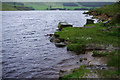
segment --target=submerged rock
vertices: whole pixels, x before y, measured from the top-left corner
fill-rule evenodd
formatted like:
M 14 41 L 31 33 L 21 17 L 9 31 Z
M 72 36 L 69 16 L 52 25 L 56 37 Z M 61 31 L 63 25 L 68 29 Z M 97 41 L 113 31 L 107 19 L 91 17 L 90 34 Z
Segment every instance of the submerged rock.
M 69 24 L 66 22 L 59 22 L 58 27 L 59 30 L 62 30 L 62 28 L 69 27 L 73 27 L 73 25 Z
M 52 37 L 54 35 L 52 34 L 47 34 L 44 36 L 48 36 Z

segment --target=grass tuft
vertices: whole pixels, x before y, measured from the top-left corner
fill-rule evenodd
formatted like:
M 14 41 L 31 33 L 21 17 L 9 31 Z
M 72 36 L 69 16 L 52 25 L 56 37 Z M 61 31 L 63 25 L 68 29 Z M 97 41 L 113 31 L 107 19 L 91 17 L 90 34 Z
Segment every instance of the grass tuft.
M 90 70 L 89 69 L 85 69 L 85 65 L 82 66 L 78 69 L 74 69 L 73 73 L 66 75 L 59 80 L 67 80 L 75 78 L 82 78 L 83 77 L 85 73 L 90 73 Z

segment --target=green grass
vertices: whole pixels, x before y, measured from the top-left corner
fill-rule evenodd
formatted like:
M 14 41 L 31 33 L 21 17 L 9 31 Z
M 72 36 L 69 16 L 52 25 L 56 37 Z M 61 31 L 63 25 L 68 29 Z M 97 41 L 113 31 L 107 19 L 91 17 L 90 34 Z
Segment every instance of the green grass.
M 65 8 L 62 6 L 52 6 L 52 8 Z
M 119 59 L 120 55 L 120 51 L 116 50 L 118 51 L 111 52 L 108 56 L 108 58 L 109 60 L 107 65 L 109 66 L 113 66 L 118 68 L 120 73 L 120 62 L 119 64 L 120 60 L 120 57 Z
M 67 46 L 67 50 L 73 51 L 76 52 L 81 52 L 81 53 L 85 50 L 83 50 L 85 46 L 86 45 L 80 44 L 68 44 Z
M 101 78 L 117 78 L 119 75 L 117 71 L 115 70 L 102 70 L 98 69 L 96 70 L 98 73 L 100 77 L 101 75 Z
M 102 53 L 104 52 L 93 51 L 93 54 L 96 55 L 96 54 L 99 55 L 103 55 L 107 57 L 108 59 L 107 66 L 109 67 L 113 67 L 117 69 L 113 70 L 115 69 L 111 70 L 99 70 L 97 71 L 101 73 L 98 74 L 102 74 L 102 76 L 106 77 L 104 78 L 109 78 L 114 77 L 120 75 L 120 62 L 119 64 L 120 60 L 120 57 L 119 59 L 120 55 L 120 51 L 119 50 L 115 50 L 115 51 L 110 52 L 106 52 Z
M 32 7 L 36 10 L 45 10 L 50 6 L 44 6 L 32 5 L 25 5 L 25 7 Z
M 46 10 L 49 7 L 49 5 L 47 5 L 48 3 L 46 2 L 46 3 L 41 2 L 41 3 L 37 3 L 37 2 L 24 2 L 24 5 L 25 7 L 33 7 L 35 10 Z M 49 3 L 49 4 L 51 4 Z
M 85 73 L 90 73 L 90 70 L 89 69 L 85 69 L 85 66 L 82 66 L 78 69 L 74 69 L 73 73 L 66 75 L 59 80 L 68 80 L 74 78 L 72 79 L 77 78 L 82 78 L 83 77 Z
M 93 55 L 91 55 L 95 57 L 96 56 L 100 57 L 101 56 L 107 56 L 107 53 L 103 52 L 101 52 L 93 50 Z
M 49 9 L 51 5 L 52 7 L 53 8 L 58 8 L 62 7 L 62 3 L 57 4 L 59 3 L 55 2 L 55 3 L 48 2 L 50 3 L 46 2 L 42 2 L 38 3 L 34 2 L 24 2 L 24 5 L 27 7 L 32 7 L 36 10 L 46 10 L 48 8 Z
M 97 24 L 84 25 L 87 26 L 97 26 L 92 28 L 87 28 L 71 27 L 63 28 L 61 31 L 55 32 L 55 34 L 60 36 L 59 38 L 67 40 L 70 42 L 69 44 L 78 44 L 75 46 L 88 44 L 90 43 L 99 44 L 107 45 L 112 44 L 114 46 L 118 46 L 119 41 L 120 42 L 118 38 L 119 30 L 119 28 L 114 28 L 114 27 L 109 31 L 106 29 L 109 27 L 104 27 L 102 23 L 95 23 Z M 68 48 L 68 49 L 72 50 L 72 46 L 71 49 L 68 44 Z M 73 51 L 75 51 L 75 47 L 74 46 Z M 106 30 L 104 31 L 101 30 Z M 77 48 L 76 51 L 77 53 Z
M 75 7 L 65 6 L 63 7 L 66 8 L 68 11 L 68 9 L 73 10 L 76 8 L 80 9 L 81 8 L 91 9 L 91 7 L 87 7 L 79 6 Z
M 113 69 L 105 70 L 97 70 L 101 76 L 103 76 L 105 78 L 115 78 L 119 76 L 120 74 L 120 62 L 119 64 L 120 60 L 120 57 L 119 59 L 120 55 L 120 51 L 116 50 L 117 51 L 113 51 L 106 54 L 109 54 L 107 56 L 108 60 L 107 65 L 109 67 L 113 67 L 117 69 L 113 70 L 115 69 L 111 70 Z

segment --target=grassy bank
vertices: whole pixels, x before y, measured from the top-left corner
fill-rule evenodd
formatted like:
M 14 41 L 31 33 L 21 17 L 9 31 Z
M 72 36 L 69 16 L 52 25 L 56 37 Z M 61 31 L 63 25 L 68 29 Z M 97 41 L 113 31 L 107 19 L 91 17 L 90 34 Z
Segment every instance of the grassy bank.
M 90 73 L 90 70 L 89 69 L 85 69 L 86 66 L 84 66 L 86 65 L 82 66 L 78 69 L 74 69 L 73 72 L 73 73 L 66 75 L 63 77 L 59 79 L 62 80 L 68 80 L 73 78 L 73 79 L 77 78 L 81 78 L 85 76 L 86 73 Z
M 120 7 L 119 7 L 120 2 L 110 5 L 107 5 L 101 8 L 96 9 L 88 12 L 88 14 L 95 16 L 100 16 L 100 19 L 103 14 L 107 15 L 107 18 L 102 22 L 97 23 L 93 24 L 86 24 L 83 28 L 79 27 L 67 27 L 62 29 L 61 31 L 55 32 L 55 35 L 59 35 L 59 38 L 66 40 L 63 42 L 67 42 L 67 50 L 70 50 L 79 53 L 83 53 L 84 50 L 86 45 L 89 44 L 94 44 L 98 46 L 100 45 L 107 46 L 112 45 L 114 47 L 119 47 L 120 39 L 119 41 L 120 29 L 120 16 L 119 18 L 120 11 L 119 13 Z M 99 69 L 94 71 L 97 71 L 99 76 L 102 78 L 118 78 L 118 77 L 120 74 L 120 66 L 119 62 L 120 62 L 119 56 L 120 58 L 120 54 L 119 50 L 115 50 L 117 51 L 109 52 L 101 52 L 93 51 L 93 55 L 95 56 L 97 55 L 101 56 L 105 56 L 109 59 L 108 60 L 107 66 L 110 67 L 114 67 L 114 69 L 102 70 Z M 73 73 L 66 75 L 62 78 L 64 80 L 72 78 L 83 78 L 86 72 L 87 73 L 89 74 L 91 70 L 88 70 L 81 66 L 80 69 L 75 70 Z M 109 17 L 110 18 L 109 22 L 105 23 L 104 22 L 108 20 Z
M 110 52 L 105 54 L 109 54 L 107 55 L 108 61 L 107 66 L 110 67 L 112 68 L 110 69 L 108 70 L 102 70 L 98 69 L 97 71 L 101 77 L 106 78 L 119 78 L 120 76 L 120 63 L 119 65 L 120 59 L 119 60 L 120 55 L 120 51 L 116 50 L 117 51 Z M 114 68 L 116 69 L 111 69 L 113 68 Z
M 96 74 L 98 78 L 103 78 L 108 79 L 113 78 L 118 79 L 120 76 L 120 63 L 119 65 L 120 59 L 119 58 L 120 56 L 119 51 L 112 51 L 114 52 L 104 53 L 106 54 L 110 54 L 108 55 L 107 56 L 108 59 L 107 66 L 109 69 L 105 70 L 107 69 L 89 69 L 85 68 L 88 66 L 86 65 L 79 66 L 81 67 L 78 69 L 74 69 L 72 73 L 66 75 L 60 78 L 60 80 L 66 80 L 79 78 L 78 79 L 84 78 L 82 79 L 87 78 L 91 78 L 89 77 L 94 78 Z
M 104 25 L 102 22 L 100 23 L 85 25 L 86 28 L 70 27 L 64 28 L 60 31 L 54 33 L 57 35 L 59 35 L 59 38 L 64 39 L 70 42 L 67 45 L 67 49 L 78 53 L 83 53 L 83 50 L 86 44 L 92 44 L 90 43 L 100 45 L 102 45 L 100 44 L 108 46 L 109 45 L 113 45 L 114 47 L 118 47 L 120 46 L 119 43 L 120 43 L 119 38 L 120 32 L 119 34 L 120 30 L 120 25 L 116 24 L 117 25 L 108 26 L 104 26 Z M 81 68 L 76 70 L 72 73 L 64 76 L 64 77 L 61 78 L 61 80 L 67 80 L 73 78 L 87 78 L 87 75 L 93 74 L 97 74 L 99 77 L 104 78 L 118 78 L 118 77 L 120 74 L 120 63 L 119 65 L 120 59 L 119 60 L 120 55 L 120 52 L 116 50 L 117 51 L 109 52 L 101 52 L 93 51 L 93 55 L 96 56 L 100 56 L 98 57 L 105 56 L 109 59 L 108 60 L 107 66 L 109 67 L 113 67 L 117 69 L 109 70 L 111 69 L 107 70 L 93 69 L 91 70 L 85 69 L 85 66 Z M 86 27 L 89 26 L 94 26 L 96 27 L 88 28 Z M 96 72 L 97 70 L 97 73 L 93 73 L 91 72 Z
M 86 44 L 90 44 L 93 43 L 91 44 L 102 45 L 107 45 L 105 46 L 112 45 L 118 47 L 118 43 L 120 42 L 118 38 L 120 28 L 119 26 L 113 27 L 115 26 L 109 27 L 104 26 L 102 23 L 95 23 L 97 24 L 84 25 L 87 26 L 96 26 L 92 28 L 85 28 L 75 27 L 71 27 L 63 28 L 61 31 L 55 32 L 55 35 L 59 35 L 60 37 L 58 38 L 64 39 L 70 42 L 68 43 L 67 48 L 70 50 L 76 51 L 74 52 L 79 52 L 80 49 L 81 51 L 81 47 L 79 46 L 82 46 Z
M 82 47 L 87 44 L 91 44 L 102 45 L 106 46 L 111 45 L 115 47 L 116 47 L 120 46 L 118 43 L 120 42 L 119 40 L 120 30 L 120 17 L 119 19 L 120 15 L 119 16 L 120 12 L 120 8 L 119 6 L 120 2 L 118 2 L 116 3 L 111 5 L 107 5 L 105 6 L 91 11 L 91 10 L 87 13 L 90 14 L 94 16 L 96 16 L 96 13 L 98 17 L 98 13 L 100 13 L 99 15 L 100 17 L 102 13 L 103 14 L 112 15 L 112 16 L 109 22 L 105 23 L 104 22 L 104 21 L 99 23 L 91 24 L 87 24 L 83 27 L 85 28 L 75 27 L 71 27 L 63 28 L 61 31 L 55 32 L 55 35 L 59 35 L 59 38 L 62 39 L 63 39 L 69 42 L 67 46 L 67 49 L 70 50 L 77 52 L 81 51 Z M 105 21 L 109 18 L 110 17 L 106 17 L 108 18 Z M 110 8 L 110 13 L 109 11 Z

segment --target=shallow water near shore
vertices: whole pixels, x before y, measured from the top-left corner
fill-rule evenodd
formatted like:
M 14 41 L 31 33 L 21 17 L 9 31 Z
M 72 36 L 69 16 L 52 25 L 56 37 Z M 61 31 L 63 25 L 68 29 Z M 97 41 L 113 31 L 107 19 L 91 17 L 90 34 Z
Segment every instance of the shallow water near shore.
M 73 52 L 68 51 L 67 52 L 66 47 L 62 48 L 59 48 L 55 47 L 54 43 L 52 43 L 49 41 L 49 37 L 45 36 L 46 34 L 53 33 L 56 31 L 57 26 L 59 22 L 66 22 L 70 23 L 75 27 L 81 27 L 86 23 L 86 19 L 90 17 L 85 17 L 85 15 L 81 13 L 85 12 L 83 11 L 3 11 L 2 14 L 2 54 L 3 58 L 2 59 L 3 65 L 2 70 L 3 68 L 2 74 L 3 72 L 3 78 L 58 78 L 60 69 L 65 68 L 72 68 L 77 67 L 81 64 L 77 64 L 76 61 L 79 61 L 80 55 L 77 55 Z

